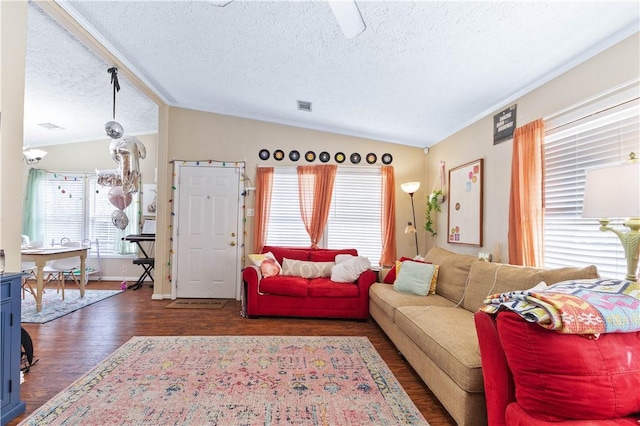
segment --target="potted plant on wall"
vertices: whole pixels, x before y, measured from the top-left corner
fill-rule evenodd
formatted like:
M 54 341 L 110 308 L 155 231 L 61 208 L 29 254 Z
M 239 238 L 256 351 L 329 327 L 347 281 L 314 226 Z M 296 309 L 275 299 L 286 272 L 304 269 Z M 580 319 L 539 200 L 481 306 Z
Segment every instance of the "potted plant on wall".
M 444 202 L 445 196 L 443 191 L 445 164 L 442 160 L 439 164 L 439 180 L 434 183 L 434 186 L 431 192 L 427 197 L 426 211 L 425 216 L 425 230 L 431 233 L 432 236 L 438 235 L 434 228 L 434 221 L 433 221 L 435 213 L 441 212 L 441 204 Z M 437 189 L 438 185 L 440 189 Z
M 432 214 L 435 212 L 441 212 L 441 204 L 444 200 L 444 193 L 440 190 L 434 190 L 427 196 L 425 230 L 431 233 L 432 237 L 438 234 L 433 228 L 434 224 Z

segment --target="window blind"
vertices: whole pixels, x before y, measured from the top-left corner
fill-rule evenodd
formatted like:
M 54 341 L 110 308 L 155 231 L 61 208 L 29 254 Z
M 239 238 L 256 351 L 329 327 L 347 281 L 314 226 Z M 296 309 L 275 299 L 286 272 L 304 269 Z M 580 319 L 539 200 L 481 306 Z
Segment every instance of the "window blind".
M 360 255 L 368 257 L 372 265 L 377 265 L 381 254 L 381 174 L 379 168 L 353 168 L 339 167 L 336 174 L 328 223 L 323 236 L 319 243 L 319 247 L 336 249 L 345 248 L 356 248 Z M 299 203 L 297 171 L 293 168 L 274 168 L 272 197 L 267 239 L 267 245 L 281 245 L 295 247 L 310 247 L 310 240 L 301 218 Z
M 39 215 L 39 223 L 43 225 L 38 234 L 45 244 L 58 243 L 64 238 L 74 241 L 91 240 L 93 245 L 97 239 L 100 245 L 100 255 L 123 255 L 135 253 L 135 246 L 129 243 L 122 243 L 122 236 L 132 233 L 137 233 L 138 226 L 139 206 L 137 194 L 133 194 L 133 200 L 131 204 L 125 211 L 129 220 L 129 224 L 125 230 L 119 230 L 112 223 L 111 214 L 116 208 L 108 201 L 108 192 L 110 188 L 98 186 L 96 176 L 82 173 L 47 173 L 39 184 L 42 198 L 39 202 L 40 208 L 30 214 Z
M 579 114 L 574 110 L 570 121 L 565 114 L 547 121 L 544 145 L 545 179 L 544 249 L 545 267 L 580 266 L 595 264 L 602 277 L 623 277 L 626 272 L 626 263 L 623 249 L 618 238 L 612 232 L 599 232 L 599 223 L 593 219 L 581 217 L 586 171 L 591 168 L 617 164 L 627 159 L 630 152 L 640 153 L 640 104 L 636 90 L 628 90 L 626 98 L 621 101 L 619 92 L 607 102 L 604 97 L 591 104 L 580 108 Z M 623 218 L 611 221 L 611 226 L 622 229 Z M 615 182 L 611 182 L 611 190 L 616 191 Z

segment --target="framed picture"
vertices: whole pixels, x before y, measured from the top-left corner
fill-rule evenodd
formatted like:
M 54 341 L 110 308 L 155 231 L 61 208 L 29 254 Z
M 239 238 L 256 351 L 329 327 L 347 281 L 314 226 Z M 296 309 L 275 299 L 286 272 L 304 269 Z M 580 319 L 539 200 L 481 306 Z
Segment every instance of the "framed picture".
M 157 193 L 156 184 L 142 184 L 142 200 L 143 204 L 142 213 L 143 216 L 155 216 L 157 208 Z
M 454 168 L 449 170 L 448 242 L 452 244 L 461 244 L 475 246 L 482 246 L 483 238 L 483 158 Z

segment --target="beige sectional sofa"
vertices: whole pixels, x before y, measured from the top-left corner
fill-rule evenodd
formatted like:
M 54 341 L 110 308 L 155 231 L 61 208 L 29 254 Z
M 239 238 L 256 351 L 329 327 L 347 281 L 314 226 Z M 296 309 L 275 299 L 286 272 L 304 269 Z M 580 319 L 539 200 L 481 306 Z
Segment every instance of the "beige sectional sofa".
M 473 256 L 459 254 L 437 247 L 427 253 L 425 260 L 439 266 L 436 294 L 421 296 L 397 292 L 391 284 L 375 283 L 370 287 L 369 310 L 370 314 L 459 425 L 482 425 L 487 423 L 483 381 L 480 356 L 473 315 L 483 303 L 484 298 L 489 294 L 530 288 L 542 281 L 551 284 L 565 280 L 598 277 L 595 265 L 583 269 L 563 268 L 547 270 L 479 261 Z

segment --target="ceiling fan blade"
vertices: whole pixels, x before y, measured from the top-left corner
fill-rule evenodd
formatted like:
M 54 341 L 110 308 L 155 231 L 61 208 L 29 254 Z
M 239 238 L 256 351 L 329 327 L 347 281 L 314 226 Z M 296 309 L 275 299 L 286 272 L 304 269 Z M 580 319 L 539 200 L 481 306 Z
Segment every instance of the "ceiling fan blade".
M 328 2 L 346 38 L 350 39 L 354 38 L 363 32 L 367 28 L 363 20 L 355 0 L 337 0 Z

